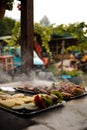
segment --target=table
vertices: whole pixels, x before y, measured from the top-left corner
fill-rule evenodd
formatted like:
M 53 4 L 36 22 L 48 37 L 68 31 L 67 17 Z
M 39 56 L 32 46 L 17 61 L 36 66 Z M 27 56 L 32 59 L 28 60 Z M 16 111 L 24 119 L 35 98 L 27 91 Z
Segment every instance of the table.
M 84 97 L 66 102 L 65 106 L 63 107 L 53 109 L 39 114 L 33 117 L 25 118 L 25 119 L 12 114 L 5 111 L 1 109 L 0 110 L 0 130 L 42 130 L 40 129 L 45 130 L 87 130 L 87 96 L 84 96 Z

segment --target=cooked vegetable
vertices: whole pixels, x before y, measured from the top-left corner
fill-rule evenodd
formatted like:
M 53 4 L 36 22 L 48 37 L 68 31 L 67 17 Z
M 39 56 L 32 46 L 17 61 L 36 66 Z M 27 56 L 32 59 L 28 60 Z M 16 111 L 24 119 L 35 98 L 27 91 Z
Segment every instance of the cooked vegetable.
M 52 104 L 54 104 L 58 103 L 58 97 L 56 95 L 52 94 L 50 96 L 52 100 Z
M 36 106 L 38 106 L 39 109 L 43 109 L 47 107 L 46 106 L 44 102 L 40 96 L 41 95 L 36 95 L 34 99 L 34 102 Z
M 61 102 L 63 99 L 62 93 L 58 91 L 52 91 L 51 94 L 53 94 L 57 96 L 58 98 L 58 102 Z
M 80 95 L 84 93 L 84 90 L 80 88 L 76 87 L 75 86 L 72 90 L 73 95 L 78 96 L 76 95 Z
M 66 100 L 70 99 L 72 96 L 72 94 L 66 92 L 62 92 L 63 99 Z

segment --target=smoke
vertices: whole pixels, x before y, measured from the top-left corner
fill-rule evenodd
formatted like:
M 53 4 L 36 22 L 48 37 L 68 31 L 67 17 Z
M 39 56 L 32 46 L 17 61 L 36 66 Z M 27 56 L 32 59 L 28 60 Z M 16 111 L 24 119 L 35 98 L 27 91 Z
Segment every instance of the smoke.
M 7 83 L 15 82 L 19 82 L 20 81 L 25 82 L 29 81 L 33 83 L 34 81 L 34 83 L 37 82 L 42 84 L 42 82 L 43 80 L 45 84 L 45 81 L 48 81 L 53 82 L 57 80 L 53 74 L 52 72 L 49 72 L 45 70 L 43 71 L 44 70 L 35 71 L 37 70 L 32 70 L 30 71 L 29 67 L 25 69 L 27 70 L 24 72 L 24 70 L 22 73 L 21 67 L 17 68 L 16 69 L 16 70 L 5 71 L 3 70 L 3 66 L 4 65 L 0 64 L 0 84 Z M 33 58 L 28 54 L 30 53 L 25 53 L 24 58 L 23 56 L 24 62 L 23 60 L 21 64 L 24 65 L 26 65 L 26 68 L 28 66 L 27 61 L 29 58 Z M 27 74 L 26 72 L 27 71 Z
M 11 71 L 7 72 L 1 69 L 0 70 L 0 84 L 8 83 L 17 82 L 21 82 L 19 81 L 24 82 L 30 82 L 35 85 L 36 85 L 37 82 L 37 85 L 43 84 L 47 84 L 49 82 L 55 82 L 57 80 L 53 74 L 52 72 L 48 72 L 40 70 L 38 71 L 40 72 L 38 72 L 34 70 L 29 71 L 31 72 L 26 73 L 22 73 L 22 72 L 18 70 L 15 74 L 15 76 L 13 71 Z
M 0 81 L 1 85 L 3 83 L 8 83 L 12 82 L 12 76 L 11 76 L 6 72 L 0 69 Z

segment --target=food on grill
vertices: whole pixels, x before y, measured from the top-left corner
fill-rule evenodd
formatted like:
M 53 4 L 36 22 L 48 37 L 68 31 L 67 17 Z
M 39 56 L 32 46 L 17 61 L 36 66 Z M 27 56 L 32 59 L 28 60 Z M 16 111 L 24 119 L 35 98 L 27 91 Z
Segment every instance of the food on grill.
M 15 103 L 15 105 L 20 105 L 24 104 L 24 100 L 23 102 L 22 98 L 14 98 L 13 100 Z
M 37 110 L 39 108 L 35 105 L 36 104 L 32 102 L 32 103 L 25 104 L 23 105 L 25 109 L 30 110 Z
M 14 100 L 12 99 L 9 99 L 5 100 L 0 100 L 0 105 L 4 106 L 5 107 L 10 108 L 14 106 L 15 104 Z
M 43 109 L 58 103 L 62 102 L 62 98 L 61 98 L 57 96 L 54 94 L 49 94 L 51 95 L 45 94 L 37 94 L 34 99 L 35 105 L 38 106 L 39 109 Z M 62 93 L 61 96 L 62 97 Z
M 82 87 L 84 86 L 74 84 L 68 81 L 64 81 L 62 82 L 61 82 L 60 86 L 59 91 L 62 93 L 63 97 L 64 100 L 68 100 L 72 98 L 73 96 L 73 98 L 80 95 L 85 93 L 86 92 L 85 87 Z
M 69 100 L 72 96 L 73 95 L 67 92 L 62 92 L 63 99 L 65 100 Z
M 1 93 L 0 98 L 0 105 L 8 108 L 16 109 L 20 109 L 24 108 L 23 104 L 27 103 L 34 102 L 34 96 L 30 97 L 32 96 L 27 96 L 22 93 L 19 93 L 11 95 L 7 94 L 3 94 L 3 96 Z
M 15 98 L 19 98 L 24 97 L 24 94 L 22 93 L 19 93 L 15 94 L 11 97 Z
M 52 104 L 54 104 L 58 103 L 58 97 L 54 94 L 50 94 L 50 96 L 52 100 Z
M 52 91 L 51 94 L 56 95 L 58 98 L 58 100 L 56 101 L 61 102 L 63 100 L 63 96 L 61 92 L 57 91 Z
M 12 95 L 5 93 L 1 93 L 0 96 L 0 105 L 5 107 L 17 110 L 24 109 L 30 110 L 43 109 L 51 106 L 55 104 L 60 103 L 64 100 L 68 100 L 85 93 L 86 91 L 85 92 L 85 87 L 82 87 L 84 86 L 74 84 L 68 81 L 59 81 L 61 82 L 51 84 L 50 86 L 48 85 L 47 87 L 47 84 L 45 85 L 42 84 L 40 87 L 40 85 L 35 87 L 35 84 L 32 89 L 32 85 L 28 86 L 29 84 L 24 86 L 24 83 L 21 87 L 22 90 L 31 90 L 37 93 L 37 94 L 31 96 L 23 94 L 24 93 L 17 93 Z
M 1 90 L 0 91 L 0 96 L 3 95 L 8 95 L 6 93 Z
M 46 106 L 47 107 L 51 106 L 52 104 L 53 106 L 53 101 L 51 97 L 51 95 L 41 95 L 42 100 Z
M 11 95 L 7 94 L 3 94 L 5 95 L 0 95 L 0 99 L 5 100 L 6 99 L 10 99 L 11 97 Z
M 25 103 L 29 103 L 34 101 L 34 96 L 29 97 L 31 96 L 26 96 L 23 98 L 22 99 Z
M 24 107 L 23 103 L 22 105 L 14 105 L 12 108 L 12 109 L 17 110 L 23 109 Z
M 76 88 L 72 88 L 72 91 L 73 95 L 78 96 L 76 95 L 80 95 L 84 93 L 84 90 L 78 87 L 74 87 Z
M 42 99 L 40 95 L 36 95 L 34 99 L 34 102 L 36 106 L 40 109 L 42 109 L 46 108 L 46 106 Z
M 49 94 L 47 95 L 53 94 L 57 96 L 59 99 L 59 95 L 61 95 L 62 95 L 63 99 L 71 99 L 71 97 L 79 96 L 80 95 L 85 93 L 85 87 L 81 86 L 82 85 L 77 85 L 67 80 L 60 80 L 62 81 L 51 83 L 50 85 L 48 84 L 44 85 L 46 84 L 41 84 L 40 86 L 40 84 L 35 86 L 35 83 L 34 85 L 29 83 L 30 84 L 25 83 L 27 84 L 23 84 L 23 87 L 22 85 L 19 87 L 17 88 L 20 88 L 22 90 L 26 90 L 27 92 L 31 92 L 30 91 L 34 93 L 41 94 L 39 93 L 45 94 Z M 54 91 L 55 93 L 56 94 L 53 93 Z M 60 94 L 59 93 L 60 91 Z
M 36 94 L 42 93 L 47 94 L 49 94 L 51 90 L 55 90 L 56 88 L 56 91 L 58 87 L 56 87 L 55 83 L 50 83 L 50 85 L 46 83 L 47 84 L 39 84 L 35 83 L 37 84 L 31 84 L 33 85 L 29 84 L 26 83 L 21 85 L 17 88 L 20 90 L 26 91 L 25 90 L 29 92 L 32 92 Z

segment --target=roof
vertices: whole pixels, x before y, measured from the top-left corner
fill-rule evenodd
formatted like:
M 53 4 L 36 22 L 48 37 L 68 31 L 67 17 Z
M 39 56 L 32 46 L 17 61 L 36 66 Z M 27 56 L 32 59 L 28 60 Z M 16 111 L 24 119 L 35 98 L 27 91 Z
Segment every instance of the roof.
M 71 35 L 72 34 L 66 33 L 62 35 L 60 34 L 53 34 L 51 38 L 51 40 L 62 40 L 73 39 L 77 39 L 75 38 Z

